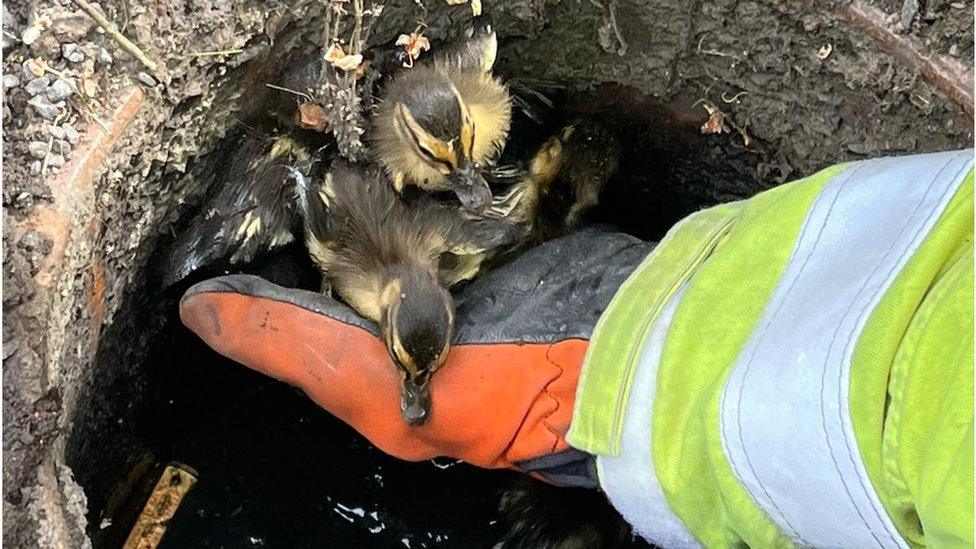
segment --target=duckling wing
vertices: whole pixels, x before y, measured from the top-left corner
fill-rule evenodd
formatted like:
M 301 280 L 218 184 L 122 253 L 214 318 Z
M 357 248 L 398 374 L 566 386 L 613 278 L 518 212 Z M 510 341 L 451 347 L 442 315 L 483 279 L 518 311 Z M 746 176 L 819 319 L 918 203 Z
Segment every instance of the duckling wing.
M 264 136 L 245 136 L 241 137 L 213 184 L 214 193 L 188 227 L 179 235 L 167 254 L 163 264 L 163 282 L 165 286 L 172 285 L 202 268 L 247 262 L 259 255 L 292 241 L 298 224 L 294 208 L 295 196 L 293 180 L 296 174 L 311 170 L 309 154 L 299 144 L 278 139 L 270 143 Z
M 441 255 L 439 262 L 439 280 L 447 287 L 451 287 L 461 282 L 473 279 L 481 270 L 485 262 L 514 249 L 518 247 L 530 233 L 531 224 L 511 221 L 504 219 L 479 218 L 475 219 L 459 219 L 445 237 L 445 250 Z

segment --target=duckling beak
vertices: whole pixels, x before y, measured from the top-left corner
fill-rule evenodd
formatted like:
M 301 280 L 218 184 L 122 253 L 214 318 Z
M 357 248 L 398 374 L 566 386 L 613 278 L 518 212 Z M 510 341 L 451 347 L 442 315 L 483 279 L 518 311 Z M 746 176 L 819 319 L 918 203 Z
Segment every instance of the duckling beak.
M 456 195 L 465 209 L 473 213 L 480 214 L 484 213 L 491 203 L 492 199 L 491 191 L 485 179 L 475 168 L 473 162 L 456 169 L 447 176 Z
M 401 411 L 404 421 L 411 426 L 420 426 L 425 424 L 429 418 L 431 407 L 430 383 L 419 384 L 414 381 L 406 378 L 401 385 Z

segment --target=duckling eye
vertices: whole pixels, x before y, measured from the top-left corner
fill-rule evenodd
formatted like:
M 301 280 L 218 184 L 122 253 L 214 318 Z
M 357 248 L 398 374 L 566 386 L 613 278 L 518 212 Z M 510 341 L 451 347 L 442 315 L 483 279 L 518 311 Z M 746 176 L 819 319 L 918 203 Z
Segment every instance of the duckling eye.
M 404 105 L 398 104 L 394 124 L 398 131 L 407 138 L 417 152 L 424 160 L 433 165 L 445 175 L 449 174 L 453 168 L 452 159 L 443 159 L 434 150 L 441 148 L 424 130 L 416 121 Z
M 453 168 L 451 162 L 440 158 L 435 155 L 434 152 L 418 141 L 417 143 L 419 152 L 429 162 L 437 167 L 439 171 L 446 175 L 446 174 L 450 173 Z

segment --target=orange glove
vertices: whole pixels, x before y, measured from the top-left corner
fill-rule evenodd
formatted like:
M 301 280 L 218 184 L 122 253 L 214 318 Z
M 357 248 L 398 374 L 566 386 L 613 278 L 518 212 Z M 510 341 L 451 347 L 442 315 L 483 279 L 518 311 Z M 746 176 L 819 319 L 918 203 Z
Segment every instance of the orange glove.
M 381 450 L 408 461 L 448 456 L 487 468 L 509 467 L 535 473 L 559 484 L 595 486 L 590 457 L 569 447 L 564 438 L 572 417 L 577 382 L 592 329 L 614 292 L 650 250 L 650 245 L 625 235 L 588 229 L 532 249 L 508 265 L 482 276 L 456 296 L 456 341 L 444 366 L 432 377 L 432 417 L 423 427 L 407 426 L 399 410 L 400 379 L 372 323 L 326 295 L 283 288 L 248 274 L 214 278 L 191 287 L 182 299 L 180 309 L 182 321 L 216 351 L 247 366 L 304 390 L 315 402 L 362 433 Z

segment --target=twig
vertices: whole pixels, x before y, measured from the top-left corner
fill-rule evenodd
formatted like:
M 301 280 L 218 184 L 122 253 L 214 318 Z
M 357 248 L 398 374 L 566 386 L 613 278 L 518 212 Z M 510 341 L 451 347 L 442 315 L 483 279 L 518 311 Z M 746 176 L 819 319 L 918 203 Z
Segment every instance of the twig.
M 215 51 L 191 52 L 184 55 L 184 57 L 203 57 L 208 56 L 231 55 L 235 55 L 243 53 L 244 49 L 229 49 L 231 50 Z
M 702 44 L 707 35 L 703 35 L 700 39 L 697 48 L 697 52 L 701 54 L 711 55 L 715 56 L 724 57 L 731 57 L 735 58 L 735 55 L 725 53 L 717 50 L 712 49 L 702 50 Z
M 41 167 L 40 174 L 42 180 L 46 174 L 46 171 L 48 166 L 54 139 L 53 133 L 49 138 Z M 62 114 L 57 117 L 54 121 L 54 126 L 59 126 L 63 120 L 66 116 Z
M 114 24 L 109 21 L 101 14 L 86 0 L 72 0 L 76 5 L 84 11 L 114 40 L 125 50 L 132 55 L 154 74 L 157 69 L 157 63 L 146 56 L 146 54 L 137 46 L 120 33 Z
M 270 88 L 289 93 L 293 94 L 306 99 L 311 102 L 314 102 L 314 98 L 307 93 L 297 91 L 287 88 L 268 83 L 266 83 L 265 86 Z
M 354 18 L 354 25 L 350 41 L 350 53 L 355 55 L 361 53 L 361 43 L 363 16 L 363 0 L 353 0 Z
M 350 50 L 352 54 L 358 54 L 362 52 L 364 44 L 362 43 L 363 17 L 363 0 L 353 0 L 354 12 L 354 25 L 350 41 Z M 357 79 L 354 72 L 349 78 L 351 79 L 350 86 L 354 97 L 356 93 L 356 85 Z
M 616 18 L 616 7 L 617 3 L 616 0 L 611 0 L 608 7 L 610 25 L 619 43 L 619 48 L 617 52 L 619 56 L 623 57 L 626 53 L 628 49 L 628 45 L 623 36 L 621 31 L 618 26 Z
M 47 144 L 47 148 L 43 160 L 40 173 L 42 179 L 44 178 L 48 166 L 49 158 L 51 154 L 51 147 L 53 146 L 54 138 L 52 134 L 49 139 Z
M 740 97 L 750 93 L 746 91 L 741 91 L 733 96 L 727 98 L 727 92 L 722 92 L 721 99 L 726 103 L 731 103 L 738 102 Z

